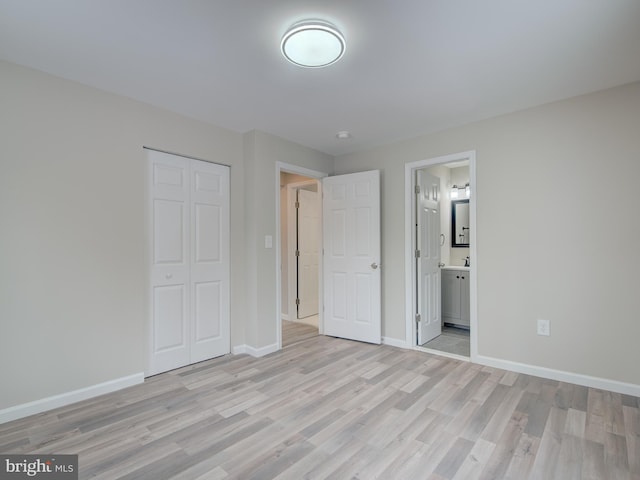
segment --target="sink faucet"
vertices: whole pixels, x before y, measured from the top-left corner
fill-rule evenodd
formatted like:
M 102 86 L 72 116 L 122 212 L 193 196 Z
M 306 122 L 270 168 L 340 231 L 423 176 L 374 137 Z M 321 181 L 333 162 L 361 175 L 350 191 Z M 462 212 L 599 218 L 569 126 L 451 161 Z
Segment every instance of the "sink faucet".
M 463 266 L 467 267 L 470 267 L 470 258 L 471 257 L 467 256 L 463 259 L 465 260 L 465 265 Z

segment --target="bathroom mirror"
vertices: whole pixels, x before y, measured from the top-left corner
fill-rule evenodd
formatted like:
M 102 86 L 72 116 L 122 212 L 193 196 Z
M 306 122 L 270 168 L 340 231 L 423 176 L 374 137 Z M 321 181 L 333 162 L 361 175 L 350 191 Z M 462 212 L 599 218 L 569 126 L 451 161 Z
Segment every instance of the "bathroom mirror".
M 451 247 L 469 247 L 470 232 L 469 209 L 469 199 L 464 199 L 462 200 L 452 200 L 451 205 L 451 235 L 452 233 Z

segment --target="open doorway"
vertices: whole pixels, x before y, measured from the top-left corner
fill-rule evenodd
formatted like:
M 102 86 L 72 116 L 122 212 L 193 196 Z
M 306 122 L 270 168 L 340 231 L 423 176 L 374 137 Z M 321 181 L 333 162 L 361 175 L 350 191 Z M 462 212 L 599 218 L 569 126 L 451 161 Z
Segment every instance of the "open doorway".
M 277 309 L 277 327 L 278 349 L 298 342 L 322 332 L 322 312 L 313 310 L 318 309 L 322 295 L 322 262 L 313 260 L 311 252 L 306 252 L 306 256 L 300 266 L 305 271 L 302 286 L 298 280 L 298 243 L 299 233 L 303 233 L 302 241 L 316 238 L 318 247 L 322 244 L 322 234 L 321 223 L 311 227 L 298 224 L 296 205 L 299 191 L 308 192 L 301 195 L 306 198 L 314 194 L 321 200 L 322 190 L 321 179 L 328 174 L 284 163 L 277 162 L 276 170 L 279 193 L 277 197 L 277 218 L 278 232 L 276 246 L 278 296 Z M 307 301 L 299 313 L 296 299 L 300 299 L 299 292 L 303 293 L 303 300 Z M 318 223 L 321 221 L 321 208 L 318 204 Z M 304 220 L 313 224 L 313 219 L 308 218 Z
M 407 295 L 407 309 L 411 318 L 407 319 L 408 343 L 418 349 L 453 357 L 471 359 L 477 354 L 477 343 L 475 253 L 475 152 L 457 154 L 408 164 L 406 168 L 407 198 L 407 228 L 410 240 L 407 244 L 407 270 L 411 273 L 406 283 L 412 286 Z
M 281 270 L 281 296 L 282 324 L 281 328 L 282 348 L 319 334 L 319 298 L 321 235 L 321 201 L 319 183 L 317 179 L 298 174 L 280 171 L 280 228 Z
M 276 161 L 276 189 L 282 191 L 280 184 L 282 172 L 291 173 L 315 179 L 320 193 L 322 227 L 318 231 L 319 243 L 322 247 L 322 260 L 318 265 L 318 297 L 320 301 L 318 316 L 318 334 L 377 344 L 382 342 L 381 315 L 381 288 L 380 171 L 373 170 L 333 176 Z M 276 290 L 276 320 L 277 348 L 282 348 L 283 301 L 282 228 L 282 206 L 281 195 L 276 195 Z M 290 307 L 286 313 L 290 322 L 294 309 Z M 287 303 L 291 305 L 291 291 L 287 288 Z M 269 242 L 265 236 L 265 245 Z

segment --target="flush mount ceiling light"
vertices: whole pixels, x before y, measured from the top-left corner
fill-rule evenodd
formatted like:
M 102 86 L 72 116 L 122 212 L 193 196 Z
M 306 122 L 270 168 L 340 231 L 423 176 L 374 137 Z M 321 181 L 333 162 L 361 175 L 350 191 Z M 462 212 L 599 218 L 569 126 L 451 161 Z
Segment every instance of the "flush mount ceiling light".
M 281 50 L 286 59 L 299 66 L 310 68 L 318 68 L 330 65 L 338 61 L 343 55 L 345 51 L 345 39 L 335 26 L 327 22 L 315 20 L 307 20 L 293 25 L 284 35 L 281 42 Z

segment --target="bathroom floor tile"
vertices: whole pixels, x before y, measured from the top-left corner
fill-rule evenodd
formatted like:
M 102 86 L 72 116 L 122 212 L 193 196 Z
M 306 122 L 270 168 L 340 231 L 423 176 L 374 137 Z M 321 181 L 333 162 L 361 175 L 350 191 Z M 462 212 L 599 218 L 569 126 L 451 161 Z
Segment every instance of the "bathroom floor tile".
M 456 327 L 444 326 L 442 330 L 442 334 L 429 342 L 422 345 L 422 347 L 463 356 L 470 356 L 470 335 L 468 330 Z

